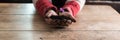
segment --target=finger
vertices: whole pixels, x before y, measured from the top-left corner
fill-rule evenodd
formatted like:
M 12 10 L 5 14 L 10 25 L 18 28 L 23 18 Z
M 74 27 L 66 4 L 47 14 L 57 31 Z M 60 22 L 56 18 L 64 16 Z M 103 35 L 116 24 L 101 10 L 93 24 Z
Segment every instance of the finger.
M 68 24 L 72 24 L 72 21 L 71 20 L 67 20 L 66 24 L 67 23 Z
M 65 16 L 69 18 L 68 19 L 72 20 L 72 22 L 76 22 L 75 18 L 71 15 L 70 14 L 69 12 L 65 12 L 61 14 L 61 16 Z
M 64 23 L 65 26 L 68 26 L 73 23 L 72 22 L 71 20 L 66 20 Z
M 56 21 L 55 19 L 51 21 L 51 24 L 56 25 L 57 25 L 57 19 Z
M 50 17 L 52 16 L 52 13 L 50 13 L 45 16 Z
M 71 16 L 69 16 L 72 22 L 76 22 L 75 18 L 74 18 Z
M 49 10 L 46 14 L 47 17 L 56 16 L 57 16 L 57 13 L 55 11 L 51 10 Z
M 49 24 L 51 24 L 52 19 L 48 18 L 45 18 L 45 22 Z
M 63 26 L 68 26 L 67 21 L 67 19 L 63 19 L 62 21 L 61 19 L 60 25 Z

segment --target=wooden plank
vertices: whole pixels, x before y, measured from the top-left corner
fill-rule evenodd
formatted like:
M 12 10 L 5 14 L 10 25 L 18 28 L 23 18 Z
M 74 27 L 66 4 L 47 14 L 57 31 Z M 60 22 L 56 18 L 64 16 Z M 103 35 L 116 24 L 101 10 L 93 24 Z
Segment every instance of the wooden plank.
M 120 20 L 119 22 L 120 15 L 111 7 L 107 5 L 86 5 L 81 12 L 80 11 L 76 17 L 77 21 L 77 23 L 75 23 L 69 26 L 68 28 L 64 29 L 58 29 L 50 28 L 50 26 L 45 23 L 39 15 L 35 13 L 34 7 L 31 8 L 32 4 L 11 4 L 3 3 L 1 4 L 0 5 L 0 18 L 1 16 L 0 21 L 0 40 L 120 40 L 119 38 L 120 36 L 120 31 L 119 33 L 120 27 L 119 28 L 120 24 Z M 28 7 L 24 8 L 25 6 L 29 5 Z M 12 5 L 12 7 L 7 7 L 11 5 Z M 3 8 L 4 10 L 4 11 L 2 10 Z M 35 14 L 37 15 L 34 15 Z
M 119 36 L 120 38 L 120 32 L 118 31 L 58 31 L 54 30 L 52 31 L 0 31 L 0 36 L 1 34 L 0 39 L 1 40 L 120 40 Z
M 6 9 L 4 10 L 5 11 L 1 10 L 0 17 L 2 17 L 0 20 L 0 30 L 51 30 L 50 25 L 48 25 L 44 22 L 43 21 L 38 14 L 36 15 L 34 15 L 35 13 L 34 7 L 31 8 L 31 6 L 34 6 L 31 4 L 5 4 L 7 3 L 3 4 L 5 3 L 1 4 L 0 5 L 1 5 L 0 8 L 1 9 Z M 78 13 L 77 18 L 76 16 L 77 22 L 69 26 L 68 28 L 62 30 L 120 30 L 120 22 L 119 20 L 120 16 L 111 6 L 105 5 L 86 5 L 80 13 Z M 9 6 L 11 5 L 13 6 L 9 8 L 8 6 Z M 23 14 L 25 15 L 20 15 Z M 30 6 L 27 6 L 28 5 Z M 28 7 L 25 7 L 26 6 Z M 31 10 L 28 10 L 29 9 Z M 22 11 L 23 10 L 25 11 Z
M 8 14 L 35 14 L 35 12 L 36 12 L 34 7 L 33 4 L 28 4 L 30 3 L 26 4 L 28 3 L 24 4 L 20 3 L 0 3 L 0 14 L 5 14 L 3 15 Z
M 72 24 L 71 26 L 76 29 L 79 28 L 77 29 L 81 28 L 82 29 L 83 28 L 84 30 L 84 28 L 89 30 L 93 29 L 91 30 L 119 30 L 120 29 L 119 25 L 120 27 L 120 20 L 119 22 L 120 18 L 119 20 L 120 16 L 119 13 L 114 10 L 111 6 L 105 5 L 86 5 L 81 12 L 82 13 L 78 13 L 78 15 L 76 19 L 78 20 L 77 23 L 76 22 L 73 26 Z M 75 26 L 76 27 L 74 27 L 74 26 Z

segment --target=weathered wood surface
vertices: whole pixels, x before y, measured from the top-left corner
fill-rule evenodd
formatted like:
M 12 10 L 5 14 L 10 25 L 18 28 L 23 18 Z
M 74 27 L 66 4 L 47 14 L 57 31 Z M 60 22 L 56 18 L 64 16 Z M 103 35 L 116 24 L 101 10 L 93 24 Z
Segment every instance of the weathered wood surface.
M 77 22 L 78 23 L 75 23 L 69 26 L 68 28 L 64 29 L 58 29 L 50 28 L 50 26 L 43 22 L 44 21 L 40 18 L 39 14 L 37 14 L 35 10 L 33 5 L 31 4 L 19 4 L 11 3 L 13 4 L 5 3 L 0 3 L 0 40 L 120 40 L 120 31 L 119 33 L 120 27 L 120 17 L 119 13 L 114 10 L 111 6 L 105 5 L 85 5 L 85 6 L 81 12 L 76 16 Z

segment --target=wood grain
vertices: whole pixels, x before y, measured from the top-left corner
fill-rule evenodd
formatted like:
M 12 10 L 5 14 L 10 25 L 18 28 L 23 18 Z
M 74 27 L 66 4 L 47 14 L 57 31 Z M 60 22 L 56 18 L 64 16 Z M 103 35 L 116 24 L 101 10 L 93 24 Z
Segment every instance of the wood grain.
M 85 5 L 85 6 L 81 12 L 80 11 L 76 17 L 77 21 L 78 22 L 74 23 L 67 28 L 63 29 L 59 29 L 51 28 L 51 25 L 47 25 L 40 16 L 41 15 L 37 14 L 35 9 L 33 5 L 34 4 L 21 4 L 11 3 L 13 4 L 5 3 L 0 3 L 0 40 L 120 40 L 119 38 L 120 36 L 120 31 L 119 33 L 120 27 L 119 28 L 120 24 L 120 17 L 119 13 L 114 10 L 111 6 L 107 5 Z

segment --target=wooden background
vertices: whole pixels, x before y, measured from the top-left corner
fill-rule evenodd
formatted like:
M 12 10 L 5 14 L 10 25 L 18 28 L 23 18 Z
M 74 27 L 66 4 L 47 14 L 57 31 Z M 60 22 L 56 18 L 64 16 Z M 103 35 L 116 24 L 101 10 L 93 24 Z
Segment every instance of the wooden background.
M 68 28 L 62 29 L 50 28 L 53 26 L 48 25 L 44 22 L 43 21 L 40 17 L 39 14 L 37 14 L 31 2 L 31 4 L 25 3 L 0 3 L 0 40 L 120 40 L 120 17 L 119 13 L 114 10 L 111 6 L 107 5 L 85 5 L 82 11 L 78 13 L 78 15 L 76 17 L 77 22 L 69 26 Z

